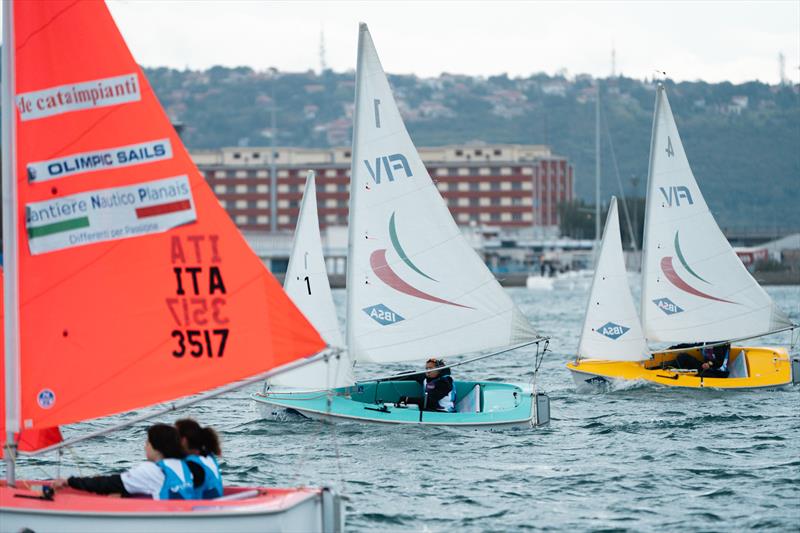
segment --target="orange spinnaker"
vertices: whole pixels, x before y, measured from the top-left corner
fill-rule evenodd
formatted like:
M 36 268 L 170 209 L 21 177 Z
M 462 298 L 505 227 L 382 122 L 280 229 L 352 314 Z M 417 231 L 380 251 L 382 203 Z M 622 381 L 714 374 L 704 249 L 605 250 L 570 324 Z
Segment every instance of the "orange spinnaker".
M 17 186 L 19 191 L 21 420 L 25 429 L 45 428 L 130 410 L 221 386 L 319 352 L 326 344 L 247 245 L 196 168 L 102 2 L 66 0 L 14 3 Z M 192 220 L 159 233 L 149 222 L 194 209 Z M 191 192 L 152 188 L 146 183 L 184 175 Z M 62 231 L 64 247 L 34 250 L 31 243 L 47 240 Z M 26 229 L 26 208 L 36 203 L 36 216 Z M 135 187 L 129 197 L 121 187 Z

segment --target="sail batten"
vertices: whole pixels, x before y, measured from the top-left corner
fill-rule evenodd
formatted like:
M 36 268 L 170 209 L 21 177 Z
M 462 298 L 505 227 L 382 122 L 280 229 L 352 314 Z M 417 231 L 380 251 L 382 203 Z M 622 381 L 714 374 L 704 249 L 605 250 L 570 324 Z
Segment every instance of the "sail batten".
M 750 274 L 735 253 L 714 219 L 697 184 L 685 153 L 663 85 L 658 85 L 651 148 L 645 224 L 642 273 L 643 279 L 641 316 L 647 339 L 652 342 L 695 342 L 758 336 L 790 325 L 788 318 Z
M 12 47 L 14 64 L 13 106 L 4 107 L 4 127 L 13 126 L 18 133 L 10 148 L 15 165 L 8 174 L 4 165 L 4 183 L 13 175 L 20 193 L 8 210 L 19 225 L 13 234 L 19 241 L 18 259 L 6 254 L 7 268 L 19 267 L 19 307 L 5 305 L 6 314 L 19 317 L 20 374 L 18 398 L 21 430 L 40 430 L 147 406 L 208 390 L 255 376 L 320 352 L 327 345 L 247 245 L 194 164 L 102 2 L 51 1 L 47 2 L 14 2 L 14 33 L 27 36 L 25 46 Z M 4 224 L 4 242 L 8 241 L 8 228 Z M 75 28 L 81 28 L 80 40 L 75 38 Z
M 366 25 L 360 25 L 351 175 L 348 281 L 348 349 L 356 361 L 375 362 L 402 361 L 479 352 L 538 338 L 534 330 L 463 236 L 426 169 L 406 130 Z

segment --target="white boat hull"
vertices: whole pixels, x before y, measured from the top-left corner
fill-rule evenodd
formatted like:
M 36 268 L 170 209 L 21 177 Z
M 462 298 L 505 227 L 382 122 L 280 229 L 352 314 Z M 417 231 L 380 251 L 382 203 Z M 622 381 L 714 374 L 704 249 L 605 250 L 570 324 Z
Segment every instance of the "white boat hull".
M 371 419 L 367 423 L 372 423 L 388 425 L 411 425 L 445 427 L 450 427 L 466 429 L 485 430 L 516 429 L 531 429 L 533 426 L 532 416 L 527 419 L 501 423 L 481 423 L 477 424 L 463 423 L 451 423 L 453 424 L 441 423 L 409 422 L 407 423 L 395 421 L 384 421 Z M 339 415 L 296 409 L 292 409 L 301 415 L 313 420 L 328 423 L 364 422 L 364 420 Z
M 554 286 L 554 278 L 550 277 L 538 276 L 534 276 L 532 275 L 527 277 L 526 281 L 526 285 L 527 289 L 532 290 L 547 290 L 545 291 L 553 290 Z
M 267 498 L 256 498 L 232 501 L 199 500 L 179 503 L 180 508 L 175 508 L 175 500 L 165 502 L 134 498 L 121 499 L 87 494 L 81 498 L 63 497 L 58 492 L 52 501 L 17 497 L 18 494 L 32 495 L 34 491 L 0 488 L 0 533 L 18 533 L 23 530 L 38 533 L 84 533 L 89 531 L 123 533 L 175 533 L 187 531 L 205 533 L 225 531 L 246 532 L 315 532 L 336 533 L 344 530 L 344 510 L 340 498 L 326 489 L 301 489 L 285 491 Z M 99 500 L 100 506 L 89 504 L 82 500 Z

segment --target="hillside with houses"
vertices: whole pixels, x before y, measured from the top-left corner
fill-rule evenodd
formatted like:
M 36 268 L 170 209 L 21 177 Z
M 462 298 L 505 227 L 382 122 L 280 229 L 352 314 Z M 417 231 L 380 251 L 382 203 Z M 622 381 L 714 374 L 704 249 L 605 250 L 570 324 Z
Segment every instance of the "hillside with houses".
M 696 177 L 721 225 L 729 227 L 800 227 L 800 210 L 796 209 L 800 186 L 800 86 L 776 86 L 755 82 L 742 84 L 693 82 L 673 83 L 667 79 L 668 94 Z M 524 78 L 511 78 L 505 75 L 486 77 L 445 74 L 432 79 L 400 74 L 389 78 L 412 137 L 418 146 L 458 143 L 505 143 L 548 144 L 575 164 L 577 196 L 591 202 L 594 189 L 596 79 L 583 75 L 567 77 L 537 74 Z M 164 68 L 146 69 L 147 75 L 172 119 L 184 125 L 184 140 L 191 149 L 231 146 L 261 146 L 270 144 L 270 109 L 277 107 L 277 144 L 284 146 L 341 146 L 350 144 L 354 85 L 354 72 L 297 73 L 216 67 L 203 71 L 181 71 Z M 601 79 L 602 196 L 619 194 L 621 185 L 629 196 L 643 196 L 646 178 L 654 96 L 654 82 L 617 77 Z

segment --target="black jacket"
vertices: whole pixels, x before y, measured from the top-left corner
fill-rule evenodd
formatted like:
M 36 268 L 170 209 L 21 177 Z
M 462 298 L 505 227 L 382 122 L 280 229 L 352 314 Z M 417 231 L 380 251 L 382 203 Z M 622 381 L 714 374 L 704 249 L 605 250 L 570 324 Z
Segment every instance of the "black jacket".
M 425 410 L 438 410 L 439 406 L 439 401 L 450 393 L 453 389 L 453 381 L 449 367 L 440 371 L 439 376 L 427 381 L 425 393 L 426 393 L 426 401 Z M 409 375 L 397 379 L 404 381 L 416 381 L 421 385 L 425 384 L 426 374 L 423 372 Z
M 110 494 L 120 494 L 124 497 L 131 496 L 125 488 L 119 473 L 112 475 L 107 475 L 84 477 L 69 477 L 67 481 L 69 486 L 74 489 L 105 495 Z M 196 488 L 202 485 L 205 477 L 205 473 L 199 464 L 191 462 L 186 462 L 193 477 L 193 486 Z

